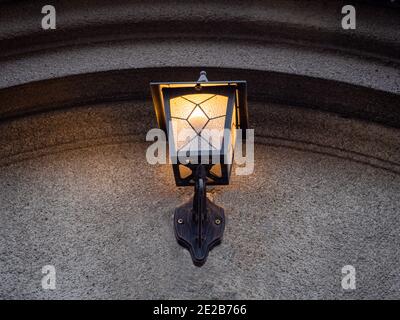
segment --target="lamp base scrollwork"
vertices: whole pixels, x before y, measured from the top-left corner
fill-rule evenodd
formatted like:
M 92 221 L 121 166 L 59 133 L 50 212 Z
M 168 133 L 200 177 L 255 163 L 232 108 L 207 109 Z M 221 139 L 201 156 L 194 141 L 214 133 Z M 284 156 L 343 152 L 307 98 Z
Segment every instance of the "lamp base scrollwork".
M 175 233 L 178 243 L 189 250 L 194 264 L 201 267 L 205 262 L 208 256 L 209 251 L 216 246 L 221 243 L 225 226 L 225 220 L 224 209 L 218 206 L 206 197 L 206 176 L 204 167 L 200 164 L 196 171 L 195 182 L 195 194 L 192 200 L 175 209 L 174 221 Z

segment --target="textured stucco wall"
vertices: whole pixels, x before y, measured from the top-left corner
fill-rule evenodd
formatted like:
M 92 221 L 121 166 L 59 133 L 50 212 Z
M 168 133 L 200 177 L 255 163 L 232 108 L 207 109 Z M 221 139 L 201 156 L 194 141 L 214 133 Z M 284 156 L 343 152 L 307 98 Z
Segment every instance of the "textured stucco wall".
M 149 166 L 145 159 L 144 131 L 156 125 L 150 101 L 132 103 L 110 104 L 44 114 L 1 124 L 1 150 L 7 150 L 9 157 L 1 159 L 0 180 L 1 297 L 6 298 L 178 298 L 399 298 L 399 236 L 400 222 L 398 211 L 400 200 L 400 133 L 396 130 L 313 111 L 267 104 L 250 103 L 250 112 L 256 132 L 255 171 L 252 176 L 234 176 L 231 185 L 210 190 L 209 196 L 226 209 L 227 223 L 223 244 L 212 251 L 206 264 L 201 268 L 193 267 L 189 254 L 175 242 L 172 218 L 174 208 L 191 197 L 192 189 L 175 187 L 170 166 Z M 52 263 L 57 269 L 57 291 L 43 291 L 41 287 L 41 266 Z M 357 291 L 345 292 L 341 287 L 341 268 L 348 263 L 357 268 Z
M 59 13 L 57 32 L 44 34 L 39 27 L 40 1 L 0 2 L 0 298 L 250 298 L 259 299 L 282 298 L 400 298 L 400 281 L 400 130 L 399 22 L 397 9 L 359 3 L 358 31 L 346 33 L 339 27 L 341 1 L 255 1 L 248 5 L 243 2 L 159 2 L 148 4 L 117 0 L 110 1 L 54 1 Z M 149 166 L 145 159 L 145 133 L 156 125 L 147 84 L 153 80 L 194 80 L 204 67 L 212 80 L 248 79 L 250 123 L 256 133 L 255 172 L 250 176 L 233 176 L 231 185 L 210 189 L 209 197 L 226 209 L 227 224 L 223 243 L 211 252 L 207 262 L 202 268 L 194 267 L 188 253 L 177 244 L 174 237 L 172 219 L 174 208 L 190 198 L 193 189 L 175 187 L 170 166 Z M 41 287 L 41 267 L 49 263 L 57 268 L 57 290 L 44 292 Z M 345 292 L 341 287 L 341 268 L 349 263 L 357 268 L 357 290 Z

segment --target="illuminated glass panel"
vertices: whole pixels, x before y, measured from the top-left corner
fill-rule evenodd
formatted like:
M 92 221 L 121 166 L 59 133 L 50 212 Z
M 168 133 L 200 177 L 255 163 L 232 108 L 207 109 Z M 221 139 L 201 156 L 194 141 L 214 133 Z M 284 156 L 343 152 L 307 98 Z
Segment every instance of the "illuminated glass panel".
M 214 94 L 191 94 L 187 95 L 181 97 L 184 99 L 188 99 L 186 100 L 190 101 L 195 104 L 201 104 L 208 100 L 209 99 L 215 96 Z
M 201 103 L 201 107 L 210 119 L 222 116 L 225 116 L 227 111 L 228 97 L 226 96 L 219 95 L 215 95 L 215 96 Z
M 170 100 L 170 105 L 171 117 L 175 118 L 186 119 L 190 114 L 193 110 L 195 108 L 196 104 L 189 101 L 181 97 L 177 97 Z
M 202 130 L 207 123 L 208 122 L 208 118 L 199 106 L 196 106 L 196 107 L 189 117 L 188 120 L 188 121 L 198 134 L 201 133 Z
M 228 101 L 228 97 L 223 95 L 209 94 L 189 94 L 170 99 L 170 108 L 173 133 L 176 149 L 179 151 L 195 151 L 220 150 L 222 145 Z
M 178 118 L 172 118 L 171 121 L 172 125 L 173 135 L 175 146 L 177 150 L 181 149 L 184 146 L 190 141 L 197 135 L 196 133 L 191 126 L 186 120 L 176 119 Z
M 205 130 L 201 133 L 205 140 L 209 141 L 217 150 L 221 149 L 222 145 L 223 137 L 224 133 L 224 129 L 226 117 L 222 117 L 216 118 L 210 120 L 204 128 L 208 130 Z
M 228 151 L 226 160 L 230 162 L 230 164 L 228 167 L 230 171 L 230 167 L 233 161 L 233 156 L 236 140 L 236 106 L 234 106 L 232 116 L 232 120 L 230 128 L 231 128 L 230 133 L 230 139 L 228 147 Z

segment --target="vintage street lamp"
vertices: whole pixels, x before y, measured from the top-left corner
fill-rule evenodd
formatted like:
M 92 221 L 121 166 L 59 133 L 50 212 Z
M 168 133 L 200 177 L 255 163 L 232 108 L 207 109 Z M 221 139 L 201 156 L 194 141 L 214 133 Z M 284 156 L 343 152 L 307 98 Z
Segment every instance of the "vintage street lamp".
M 209 200 L 206 195 L 206 185 L 228 185 L 232 166 L 236 139 L 236 129 L 241 127 L 243 133 L 248 126 L 247 100 L 246 81 L 207 81 L 206 72 L 202 71 L 197 82 L 151 83 L 151 91 L 159 127 L 168 134 L 169 151 L 177 186 L 194 186 L 194 196 L 192 200 L 176 209 L 174 217 L 175 234 L 179 243 L 190 251 L 194 264 L 200 266 L 204 264 L 210 250 L 221 242 L 225 225 L 225 219 L 224 210 Z

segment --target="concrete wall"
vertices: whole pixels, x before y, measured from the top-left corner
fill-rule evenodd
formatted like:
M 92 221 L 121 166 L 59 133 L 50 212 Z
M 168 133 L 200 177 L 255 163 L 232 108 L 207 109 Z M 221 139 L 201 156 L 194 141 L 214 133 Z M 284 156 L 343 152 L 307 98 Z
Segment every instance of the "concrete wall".
M 341 2 L 314 1 L 212 2 L 159 2 L 148 4 L 117 0 L 113 1 L 52 1 L 57 10 L 57 30 L 43 31 L 40 27 L 41 1 L 0 2 L 0 297 L 5 298 L 262 298 L 398 298 L 400 286 L 399 232 L 400 176 L 400 139 L 399 12 L 396 7 L 357 2 L 357 30 L 341 30 Z M 202 69 L 206 69 L 210 80 L 244 79 L 248 81 L 250 122 L 256 133 L 255 172 L 250 176 L 233 176 L 231 185 L 211 189 L 209 196 L 226 209 L 227 223 L 223 244 L 212 251 L 206 264 L 201 268 L 194 267 L 187 252 L 174 240 L 172 216 L 175 207 L 191 197 L 192 188 L 176 188 L 170 166 L 149 166 L 145 159 L 145 133 L 156 125 L 147 83 L 159 80 L 195 80 Z M 45 292 L 41 287 L 41 266 L 53 264 L 57 270 L 57 290 Z M 341 268 L 349 263 L 357 268 L 357 290 L 345 292 L 341 287 Z

